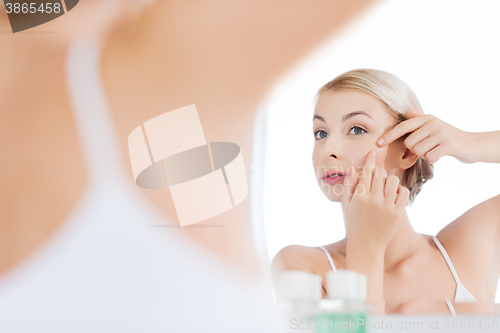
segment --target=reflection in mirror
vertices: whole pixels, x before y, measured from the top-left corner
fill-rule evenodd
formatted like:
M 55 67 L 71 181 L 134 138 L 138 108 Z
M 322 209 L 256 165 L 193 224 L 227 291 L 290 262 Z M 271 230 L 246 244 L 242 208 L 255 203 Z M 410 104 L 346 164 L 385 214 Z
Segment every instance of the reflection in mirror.
M 475 36 L 491 36 L 494 27 L 477 26 L 475 31 L 465 31 L 459 20 L 449 18 L 447 25 L 456 28 L 455 33 L 472 45 L 480 46 L 487 55 L 468 70 L 464 63 L 476 56 L 450 45 L 426 58 L 431 52 L 426 46 L 437 44 L 443 16 L 449 8 L 449 3 L 432 9 L 438 11 L 429 17 L 426 7 L 413 2 L 386 1 L 373 8 L 342 34 L 319 49 L 279 82 L 270 96 L 268 109 L 264 201 L 274 203 L 263 208 L 275 296 L 279 304 L 282 272 L 297 270 L 321 277 L 321 301 L 329 298 L 328 272 L 348 270 L 367 275 L 367 302 L 373 307 L 372 314 L 491 314 L 498 310 L 500 297 L 497 286 L 500 270 L 497 249 L 500 242 L 498 213 L 500 180 L 497 176 L 500 159 L 500 117 L 493 107 L 497 102 L 492 88 L 496 83 L 492 80 L 500 74 L 496 61 L 500 54 L 487 43 L 479 44 Z M 391 208 L 377 204 L 375 198 L 361 195 L 374 180 L 380 197 L 394 199 Z M 349 193 L 349 179 L 345 177 L 349 166 L 354 166 L 358 192 L 343 201 L 344 193 Z M 356 68 L 374 68 L 384 70 L 352 72 L 341 81 L 326 85 L 315 101 L 314 96 L 320 88 L 340 74 Z M 377 139 L 390 132 L 391 143 L 384 146 L 377 145 Z M 428 17 L 425 31 L 418 23 L 416 17 Z M 408 127 L 400 131 L 391 129 L 405 119 Z M 334 171 L 343 175 L 323 180 L 324 175 Z M 466 6 L 454 5 L 454 10 L 468 14 Z M 407 36 L 420 35 L 425 44 Z M 463 85 L 464 80 L 482 83 L 477 85 Z M 376 150 L 377 156 L 370 160 L 368 152 Z M 490 22 L 486 10 L 480 20 Z M 379 171 L 370 176 L 369 169 Z M 366 52 L 375 48 L 381 52 Z M 317 295 L 315 288 L 310 295 Z

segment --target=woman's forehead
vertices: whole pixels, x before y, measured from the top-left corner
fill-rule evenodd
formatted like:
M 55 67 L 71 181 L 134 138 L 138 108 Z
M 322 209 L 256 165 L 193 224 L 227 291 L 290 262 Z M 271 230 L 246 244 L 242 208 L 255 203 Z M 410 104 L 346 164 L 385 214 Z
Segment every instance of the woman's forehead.
M 325 91 L 319 96 L 314 113 L 315 118 L 321 121 L 317 116 L 321 117 L 326 123 L 342 123 L 351 113 L 357 113 L 358 117 L 355 118 L 365 118 L 370 121 L 390 121 L 390 117 L 388 107 L 381 101 L 375 97 L 361 91 L 353 90 L 342 90 L 340 91 Z

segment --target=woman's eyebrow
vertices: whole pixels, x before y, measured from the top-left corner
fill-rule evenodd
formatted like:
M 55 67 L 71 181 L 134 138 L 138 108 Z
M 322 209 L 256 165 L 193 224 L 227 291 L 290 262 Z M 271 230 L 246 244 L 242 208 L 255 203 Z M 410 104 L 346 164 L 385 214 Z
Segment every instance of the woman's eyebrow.
M 360 110 L 361 111 L 355 111 L 345 115 L 345 116 L 342 117 L 342 122 L 344 122 L 353 117 L 359 115 L 364 115 L 372 119 L 373 121 L 373 119 L 369 114 L 365 112 Z M 325 123 L 327 123 L 326 122 L 323 117 L 322 117 L 318 115 L 314 115 L 313 120 L 314 122 L 314 119 L 317 119 Z

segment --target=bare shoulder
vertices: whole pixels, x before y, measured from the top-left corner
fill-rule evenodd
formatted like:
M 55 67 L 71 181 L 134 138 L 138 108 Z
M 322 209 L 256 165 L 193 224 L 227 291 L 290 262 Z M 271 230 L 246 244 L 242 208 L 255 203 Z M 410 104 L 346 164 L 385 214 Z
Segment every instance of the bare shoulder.
M 325 272 L 331 269 L 329 262 L 323 250 L 318 247 L 311 247 L 300 245 L 289 245 L 280 250 L 273 259 L 271 265 L 271 272 L 274 280 L 276 280 L 280 272 L 287 270 L 303 270 L 315 274 L 324 275 Z M 340 245 L 340 241 L 332 244 L 325 245 L 324 248 L 329 252 L 337 267 L 344 267 L 342 256 L 339 249 Z
M 438 233 L 437 237 L 448 253 L 459 275 L 470 281 L 476 280 L 477 281 L 481 280 L 487 284 L 489 289 L 496 287 L 497 282 L 500 274 L 500 195 L 499 195 L 482 202 L 471 208 L 464 213 L 445 227 Z
M 479 250 L 492 250 L 500 245 L 500 195 L 499 195 L 482 202 L 471 208 L 441 230 L 438 234 L 438 238 L 447 243 L 450 248 L 469 248 L 468 244 Z
M 304 270 L 310 270 L 310 260 L 314 252 L 314 248 L 306 246 L 300 245 L 288 245 L 280 250 L 275 256 L 272 261 L 272 268 L 283 270 L 297 269 Z
M 301 270 L 314 273 L 318 262 L 321 255 L 325 256 L 321 249 L 315 247 L 311 247 L 300 245 L 288 245 L 280 250 L 274 257 L 271 264 L 271 272 L 274 282 L 276 283 L 279 274 L 286 270 Z

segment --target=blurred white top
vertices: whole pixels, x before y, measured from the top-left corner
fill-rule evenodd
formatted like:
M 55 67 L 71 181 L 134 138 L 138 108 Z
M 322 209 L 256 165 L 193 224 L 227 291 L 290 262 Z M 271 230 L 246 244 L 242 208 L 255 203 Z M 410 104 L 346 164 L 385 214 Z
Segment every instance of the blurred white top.
M 0 277 L 0 332 L 169 332 L 281 332 L 285 321 L 275 314 L 271 290 L 262 283 L 252 282 L 192 241 L 175 232 L 175 228 L 151 228 L 152 225 L 179 225 L 174 222 L 166 221 L 152 205 L 134 189 L 133 179 L 129 179 L 122 164 L 125 160 L 120 156 L 113 125 L 102 89 L 98 67 L 100 51 L 97 43 L 83 39 L 76 39 L 70 49 L 67 66 L 68 86 L 89 175 L 88 184 L 78 204 L 54 235 L 35 253 L 8 273 Z

